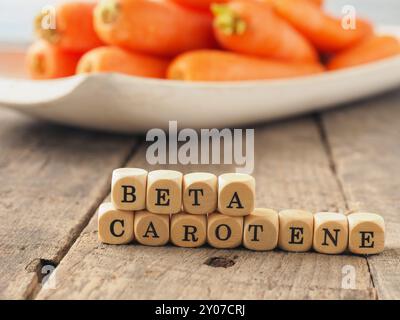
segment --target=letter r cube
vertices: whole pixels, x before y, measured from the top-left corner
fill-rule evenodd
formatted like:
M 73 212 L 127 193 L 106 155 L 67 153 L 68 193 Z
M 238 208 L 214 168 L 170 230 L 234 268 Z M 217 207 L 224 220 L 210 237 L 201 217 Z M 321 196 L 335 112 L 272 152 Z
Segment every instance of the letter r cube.
M 120 210 L 136 211 L 145 209 L 146 190 L 147 180 L 147 171 L 139 168 L 121 168 L 113 171 L 112 179 L 111 202 L 113 203 L 114 207 Z

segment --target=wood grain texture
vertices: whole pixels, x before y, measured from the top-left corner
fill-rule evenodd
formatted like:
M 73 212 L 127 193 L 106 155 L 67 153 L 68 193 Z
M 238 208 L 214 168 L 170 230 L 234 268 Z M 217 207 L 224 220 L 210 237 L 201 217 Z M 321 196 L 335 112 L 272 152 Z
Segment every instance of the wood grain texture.
M 325 298 L 348 299 L 375 299 L 375 292 L 371 282 L 367 264 L 365 258 L 345 255 L 329 256 L 313 253 L 296 254 L 278 251 L 266 252 L 254 252 L 243 249 L 227 250 L 218 250 L 207 247 L 196 249 L 187 249 L 170 246 L 153 248 L 138 245 L 112 246 L 101 244 L 97 241 L 96 220 L 95 216 L 77 241 L 62 261 L 54 275 L 57 285 L 55 290 L 44 289 L 37 295 L 38 299 L 68 299 L 72 298 L 111 299 L 283 299 L 321 299 Z M 276 209 L 291 208 L 307 209 L 313 211 L 337 210 L 344 211 L 346 206 L 340 189 L 330 167 L 330 163 L 317 125 L 310 117 L 282 123 L 256 129 L 256 151 L 255 168 L 257 206 L 264 206 Z M 232 166 L 171 166 L 167 168 L 188 172 L 206 170 L 217 174 L 232 171 Z M 355 268 L 357 276 L 354 290 L 342 289 L 342 268 L 348 264 Z M 143 147 L 129 162 L 129 166 L 148 168 Z M 219 257 L 229 259 L 226 268 L 215 268 L 208 264 Z
M 1 110 L 0 115 L 0 270 L 0 298 L 15 299 L 31 298 L 40 287 L 41 269 L 42 264 L 53 264 L 57 265 L 86 225 L 96 207 L 108 193 L 111 170 L 121 165 L 129 155 L 132 149 L 133 142 L 132 138 L 98 134 L 49 125 Z
M 379 299 L 400 299 L 400 170 L 400 92 L 396 91 L 377 98 L 360 103 L 355 107 L 327 113 L 323 118 L 323 122 L 335 162 L 335 166 L 351 210 L 375 212 L 384 216 L 386 227 L 386 250 L 381 254 L 369 257 L 368 261 Z

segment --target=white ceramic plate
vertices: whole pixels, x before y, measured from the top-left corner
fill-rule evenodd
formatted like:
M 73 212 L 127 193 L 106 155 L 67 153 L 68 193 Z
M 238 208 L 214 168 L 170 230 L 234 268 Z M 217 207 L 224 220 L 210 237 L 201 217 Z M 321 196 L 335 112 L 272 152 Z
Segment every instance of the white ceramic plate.
M 176 81 L 146 79 L 113 74 L 81 75 L 58 80 L 46 81 L 32 81 L 7 77 L 0 78 L 0 106 L 10 108 L 54 122 L 86 128 L 122 132 L 142 132 L 154 127 L 167 128 L 169 120 L 177 120 L 179 127 L 201 128 L 242 126 L 250 123 L 261 122 L 336 106 L 344 103 L 376 94 L 400 86 L 400 56 L 378 62 L 346 70 L 287 80 L 258 81 L 223 83 L 187 83 Z M 391 33 L 400 34 L 396 28 L 390 28 Z

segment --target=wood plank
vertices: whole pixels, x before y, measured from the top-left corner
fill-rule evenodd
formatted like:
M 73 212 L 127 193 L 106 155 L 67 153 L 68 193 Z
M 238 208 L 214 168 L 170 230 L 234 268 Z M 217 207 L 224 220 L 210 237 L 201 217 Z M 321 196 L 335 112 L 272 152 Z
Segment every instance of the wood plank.
M 52 264 L 57 265 L 87 224 L 97 206 L 107 194 L 111 170 L 121 165 L 128 158 L 134 143 L 133 138 L 99 134 L 53 126 L 17 115 L 8 111 L 0 110 L 0 256 L 0 298 L 19 299 L 33 297 L 40 286 L 42 264 Z
M 368 258 L 372 276 L 379 298 L 384 299 L 400 299 L 400 192 L 400 175 L 399 171 L 400 163 L 400 91 L 398 90 L 372 100 L 365 101 L 352 108 L 348 108 L 326 114 L 322 119 L 327 132 L 328 139 L 335 161 L 335 166 L 344 191 L 349 203 L 350 209 L 361 211 L 370 211 L 379 213 L 384 216 L 386 225 L 386 249 L 384 253 Z
M 60 264 L 54 276 L 57 286 L 53 290 L 44 289 L 38 294 L 37 299 L 67 299 L 71 298 L 110 299 L 216 299 L 335 298 L 342 299 L 346 298 L 375 299 L 374 291 L 365 258 L 344 255 L 338 256 L 329 256 L 312 253 L 295 254 L 277 251 L 258 253 L 242 249 L 228 250 L 218 250 L 207 247 L 196 249 L 183 249 L 170 246 L 155 248 L 136 245 L 112 246 L 101 244 L 97 241 L 96 219 L 95 216 L 83 233 Z M 282 123 L 256 129 L 256 168 L 254 174 L 256 178 L 258 206 L 266 206 L 278 209 L 297 207 L 315 211 L 322 210 L 345 210 L 345 204 L 339 187 L 330 167 L 329 159 L 325 151 L 318 127 L 311 117 Z M 347 265 L 355 266 L 357 276 L 354 290 L 342 289 L 342 268 Z M 231 166 L 221 166 L 173 166 L 169 167 L 185 171 L 204 170 L 220 173 L 233 170 Z M 129 162 L 130 166 L 147 167 L 144 148 Z M 228 268 L 217 268 L 209 265 L 209 260 L 218 257 L 229 259 Z

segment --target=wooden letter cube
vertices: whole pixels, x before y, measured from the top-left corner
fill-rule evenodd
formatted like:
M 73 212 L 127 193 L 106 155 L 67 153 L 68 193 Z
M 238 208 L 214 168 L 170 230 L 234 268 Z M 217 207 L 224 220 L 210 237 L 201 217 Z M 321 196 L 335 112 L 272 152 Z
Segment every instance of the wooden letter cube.
M 247 249 L 259 251 L 273 250 L 277 245 L 278 241 L 279 229 L 279 222 L 278 213 L 271 209 L 267 209 L 257 208 L 249 215 L 244 218 L 244 227 L 243 244 Z
M 321 212 L 314 215 L 314 227 L 313 246 L 314 250 L 320 253 L 329 254 L 336 254 L 343 253 L 347 249 L 348 241 L 348 223 L 347 218 L 344 214 L 336 213 L 325 212 Z
M 349 228 L 349 251 L 355 254 L 376 254 L 381 252 L 384 250 L 385 234 L 385 228 L 384 219 L 380 215 L 373 213 L 353 213 L 348 216 Z
M 153 213 L 162 214 L 173 214 L 181 212 L 182 202 L 182 173 L 177 171 L 169 170 L 157 170 L 151 172 L 148 174 L 147 189 L 147 197 L 146 201 L 147 205 L 147 210 Z
M 146 170 L 135 168 L 121 168 L 113 171 L 112 180 L 111 200 L 115 208 L 122 210 L 141 210 L 145 209 L 146 201 L 145 203 L 146 196 L 147 174 Z
M 217 178 L 214 174 L 208 173 L 192 173 L 186 174 L 183 178 L 183 203 L 184 211 L 191 214 L 206 214 L 211 213 L 216 211 L 217 205 L 218 188 L 217 187 Z
M 304 252 L 309 250 L 312 248 L 313 240 L 313 214 L 309 212 L 300 210 L 284 210 L 279 213 L 279 222 L 280 226 L 279 237 L 279 247 L 284 250 L 294 252 Z
M 205 244 L 207 239 L 207 215 L 193 215 L 184 213 L 180 213 L 172 216 L 171 221 L 171 242 L 175 245 L 181 247 L 189 247 L 187 248 L 199 247 Z
M 104 203 L 99 207 L 98 214 L 98 237 L 101 242 L 109 244 L 126 244 L 131 242 L 134 238 L 134 232 L 133 228 L 134 224 L 134 213 L 127 211 L 121 211 L 115 208 L 112 203 Z
M 218 183 L 218 211 L 223 214 L 233 216 L 245 216 L 250 214 L 254 210 L 255 198 L 255 180 L 251 175 L 236 173 L 227 173 L 219 176 Z
M 134 227 L 134 231 L 137 242 L 144 245 L 151 246 L 162 246 L 168 243 L 170 236 L 170 219 L 169 215 L 160 215 L 154 214 L 145 210 L 143 211 L 136 212 L 135 216 Z
M 236 217 L 228 216 L 218 213 L 213 213 L 208 215 L 207 238 L 209 244 L 214 247 L 223 249 L 234 248 L 238 246 L 242 243 L 243 233 L 243 217 Z

